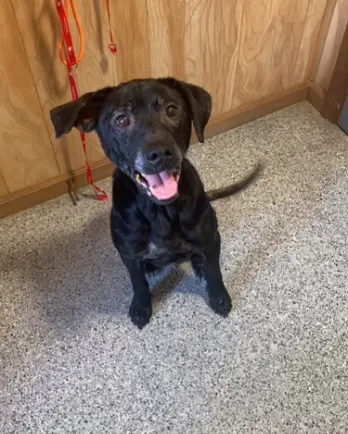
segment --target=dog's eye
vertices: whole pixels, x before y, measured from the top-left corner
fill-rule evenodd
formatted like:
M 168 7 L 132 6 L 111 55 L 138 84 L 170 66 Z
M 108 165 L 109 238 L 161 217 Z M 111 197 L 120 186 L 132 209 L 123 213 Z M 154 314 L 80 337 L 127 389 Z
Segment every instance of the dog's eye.
M 121 128 L 125 128 L 129 126 L 130 125 L 130 121 L 128 117 L 125 115 L 121 115 L 116 118 L 116 122 Z
M 178 109 L 175 105 L 171 104 L 166 107 L 166 113 L 168 117 L 175 117 L 177 113 Z

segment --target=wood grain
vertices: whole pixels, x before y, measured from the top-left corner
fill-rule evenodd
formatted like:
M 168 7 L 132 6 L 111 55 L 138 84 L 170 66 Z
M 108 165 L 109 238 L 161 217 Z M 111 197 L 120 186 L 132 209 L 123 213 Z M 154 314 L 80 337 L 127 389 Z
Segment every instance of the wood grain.
M 151 62 L 151 77 L 158 77 L 173 76 L 179 79 L 185 79 L 184 60 L 184 48 L 185 0 L 174 0 L 170 2 L 166 0 L 147 0 L 147 5 L 149 28 L 149 38 Z
M 146 0 L 129 0 L 123 1 L 112 2 L 113 20 L 116 33 L 116 38 L 119 51 L 116 62 L 118 81 L 121 82 L 136 78 L 146 78 L 151 76 L 151 62 L 149 36 L 148 15 Z
M 239 0 L 191 0 L 186 2 L 185 29 L 185 68 L 186 80 L 205 87 L 213 95 L 213 116 L 220 114 L 231 109 L 235 85 L 239 85 L 235 79 L 242 13 L 243 2 Z
M 348 94 L 348 25 L 346 27 L 337 58 L 330 82 L 329 86 L 321 112 L 322 115 L 330 121 L 337 124 L 339 118 L 346 101 Z
M 71 100 L 70 88 L 68 82 L 66 68 L 58 59 L 58 48 L 60 40 L 60 29 L 54 2 L 43 0 L 28 0 L 24 3 L 20 0 L 12 0 L 18 22 L 22 35 L 46 122 L 59 164 L 60 173 L 71 173 L 76 169 L 84 167 L 85 161 L 78 132 L 76 131 L 60 140 L 56 140 L 49 116 L 49 111 L 55 106 Z M 108 39 L 106 20 L 106 13 L 102 2 L 95 0 L 88 1 L 76 0 L 76 3 L 84 30 L 87 42 L 85 55 L 78 67 L 76 74 L 80 94 L 93 90 L 116 83 L 115 58 L 110 54 L 107 47 Z M 91 162 L 100 161 L 105 157 L 98 141 L 94 134 L 90 134 L 88 140 L 89 158 Z M 69 19 L 77 52 L 79 46 L 74 21 Z
M 323 52 L 324 47 L 328 34 L 329 29 L 334 11 L 337 1 L 338 0 L 326 0 L 326 5 L 321 24 L 317 40 L 314 49 L 315 52 L 312 61 L 312 63 L 308 78 L 310 82 L 314 82 L 318 69 L 319 65 Z
M 6 196 L 9 192 L 8 188 L 4 179 L 1 173 L 0 174 L 0 197 Z
M 311 82 L 310 84 L 310 88 L 308 94 L 308 100 L 320 113 L 322 110 L 325 99 L 325 94 L 321 88 L 315 83 Z
M 25 188 L 55 177 L 59 174 L 56 158 L 50 142 L 45 123 L 42 116 L 42 111 L 37 96 L 30 69 L 10 0 L 3 0 L 0 4 L 0 92 L 1 96 L 0 117 L 0 170 L 10 192 Z
M 337 0 L 326 40 L 316 76 L 315 81 L 324 91 L 328 90 L 333 72 L 334 70 L 337 58 L 341 45 L 344 33 L 348 23 L 348 4 L 347 0 Z
M 235 92 L 233 106 L 236 107 L 272 93 L 290 87 L 295 69 L 308 7 L 308 0 L 246 0 L 244 7 L 243 20 L 241 34 L 241 40 L 237 70 Z
M 291 82 L 294 84 L 298 84 L 309 78 L 311 70 L 316 53 L 317 43 L 323 20 L 324 15 L 327 5 L 327 0 L 310 0 L 309 3 L 305 21 L 299 50 L 294 73 Z

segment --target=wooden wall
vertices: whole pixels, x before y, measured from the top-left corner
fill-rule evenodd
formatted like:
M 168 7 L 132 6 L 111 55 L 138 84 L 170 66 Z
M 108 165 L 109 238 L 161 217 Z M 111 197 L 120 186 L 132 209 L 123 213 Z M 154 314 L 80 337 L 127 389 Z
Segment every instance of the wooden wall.
M 348 23 L 348 0 L 337 0 L 330 25 L 317 72 L 315 78 L 316 84 L 325 92 L 327 92 L 337 59 L 344 33 Z
M 81 93 L 136 77 L 160 76 L 171 75 L 202 85 L 212 93 L 214 102 L 213 120 L 235 114 L 252 104 L 256 107 L 263 98 L 280 97 L 308 84 L 322 21 L 328 6 L 333 0 L 134 0 L 111 2 L 113 27 L 119 52 L 115 58 L 108 51 L 107 19 L 103 0 L 75 0 L 86 35 L 87 51 L 77 71 L 79 88 Z M 49 109 L 70 99 L 66 71 L 58 59 L 57 52 L 60 36 L 54 0 L 0 0 L 0 69 L 1 73 L 0 158 L 0 201 L 4 203 L 14 195 L 25 194 L 32 189 L 39 189 L 71 175 L 85 166 L 78 134 L 74 132 L 62 140 L 56 140 L 49 119 Z M 91 134 L 89 141 L 89 157 L 92 164 L 103 165 L 105 158 L 96 138 Z

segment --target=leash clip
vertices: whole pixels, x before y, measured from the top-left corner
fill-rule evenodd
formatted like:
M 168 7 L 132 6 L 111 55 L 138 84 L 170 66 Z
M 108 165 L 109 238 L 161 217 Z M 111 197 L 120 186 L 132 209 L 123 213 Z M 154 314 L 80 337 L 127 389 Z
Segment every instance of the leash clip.
M 108 46 L 109 49 L 112 54 L 115 55 L 117 52 L 117 48 L 115 43 L 110 43 Z

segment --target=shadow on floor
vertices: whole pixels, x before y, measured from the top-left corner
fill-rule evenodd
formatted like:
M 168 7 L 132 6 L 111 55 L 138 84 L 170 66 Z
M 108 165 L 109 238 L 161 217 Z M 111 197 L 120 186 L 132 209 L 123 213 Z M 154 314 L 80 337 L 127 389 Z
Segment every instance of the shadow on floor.
M 128 315 L 128 309 L 131 302 L 132 292 L 128 274 L 111 241 L 109 226 L 109 213 L 107 212 L 92 220 L 79 231 L 67 236 L 59 232 L 55 232 L 53 237 L 48 241 L 30 245 L 9 254 L 1 253 L 2 271 L 16 277 L 17 284 L 22 286 L 23 295 L 40 310 L 40 315 L 44 315 L 48 321 L 59 328 L 66 328 L 73 329 L 85 318 L 93 313 L 124 317 Z M 162 272 L 150 278 L 150 284 L 154 302 L 154 312 L 161 308 L 172 290 L 176 289 L 182 292 L 197 292 L 201 296 L 205 297 L 204 284 L 182 267 L 176 268 L 169 267 Z

